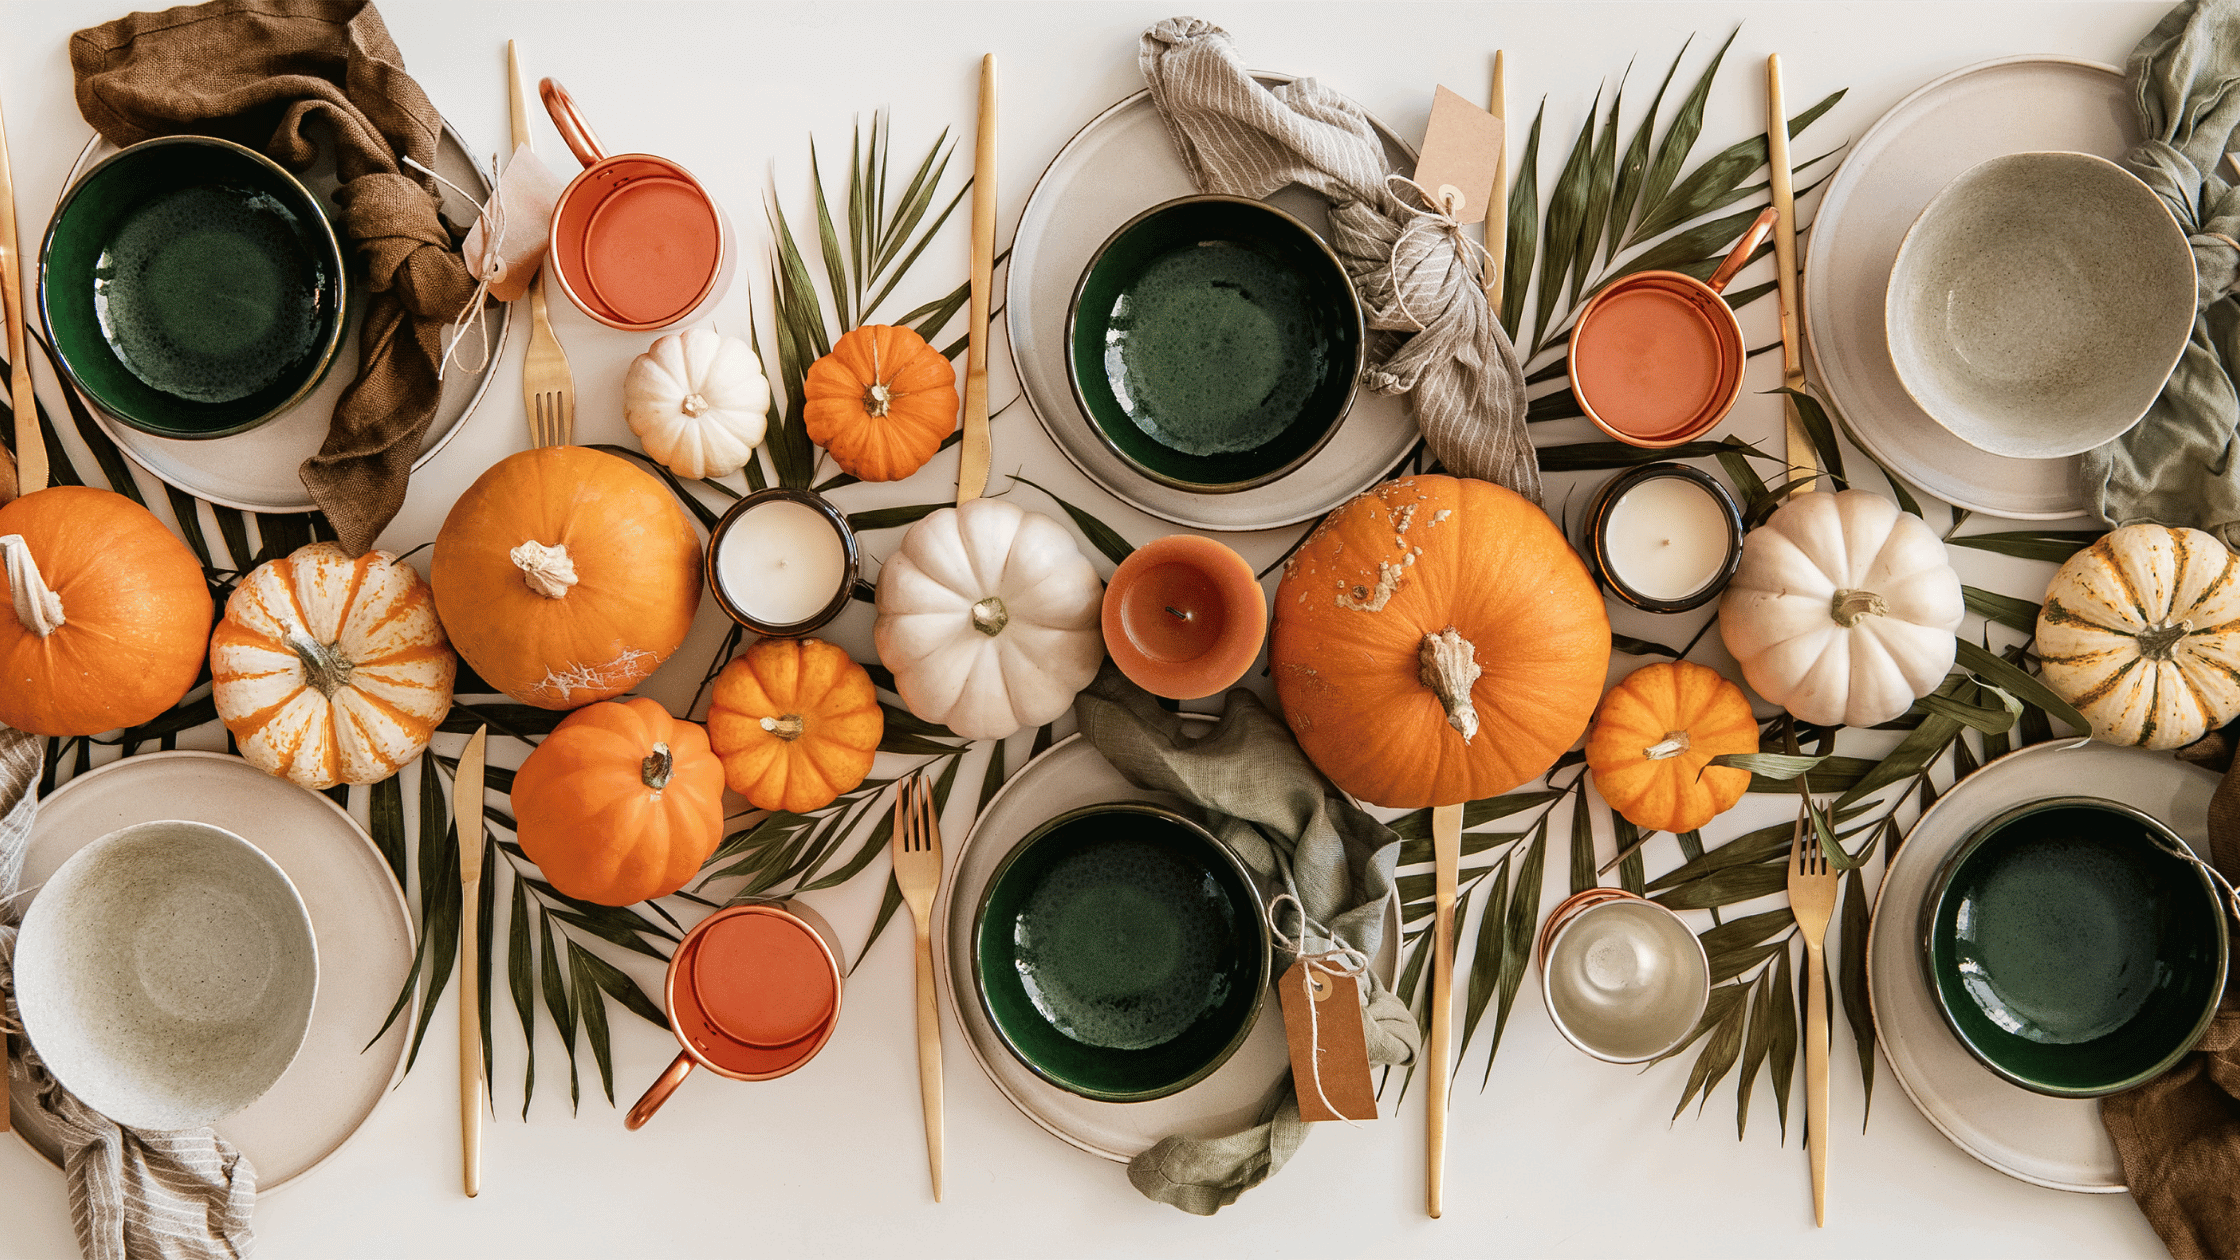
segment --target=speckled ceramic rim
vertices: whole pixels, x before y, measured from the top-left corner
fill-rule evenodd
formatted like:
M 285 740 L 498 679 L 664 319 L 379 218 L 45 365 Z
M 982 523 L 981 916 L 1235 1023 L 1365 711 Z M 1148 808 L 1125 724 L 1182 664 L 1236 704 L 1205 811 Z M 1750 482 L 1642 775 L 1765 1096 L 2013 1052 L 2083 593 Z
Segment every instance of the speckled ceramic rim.
M 220 138 L 196 135 L 174 135 L 154 138 L 130 145 L 76 173 L 49 221 L 39 250 L 37 296 L 40 318 L 68 386 L 119 423 L 160 438 L 193 441 L 227 437 L 254 430 L 297 406 L 320 385 L 333 363 L 349 323 L 349 311 L 355 285 L 333 225 L 317 198 L 296 176 L 262 153 Z M 315 223 L 339 286 L 334 309 L 316 365 L 287 398 L 256 417 L 228 428 L 211 430 L 180 430 L 144 422 L 130 415 L 90 388 L 70 361 L 54 328 L 49 299 L 49 256 L 57 234 L 82 190 L 102 171 L 115 164 L 137 159 L 153 148 L 181 145 L 225 149 L 269 170 L 298 196 L 298 210 Z
M 742 497 L 724 514 L 710 534 L 704 561 L 705 580 L 719 607 L 735 622 L 765 637 L 791 638 L 810 635 L 836 617 L 850 602 L 860 571 L 860 551 L 857 536 L 845 517 L 831 502 L 809 489 L 773 487 Z M 819 612 L 804 620 L 785 624 L 761 622 L 744 611 L 729 597 L 719 579 L 716 555 L 729 531 L 740 517 L 756 506 L 779 500 L 801 503 L 817 511 L 829 521 L 841 538 L 844 554 L 844 576 L 835 595 Z
M 1716 478 L 1692 466 L 1668 461 L 1645 465 L 1613 477 L 1599 489 L 1584 515 L 1580 550 L 1593 576 L 1604 589 L 1629 606 L 1655 613 L 1679 613 L 1702 607 L 1718 597 L 1736 572 L 1741 559 L 1744 528 L 1740 509 L 1732 493 Z M 1729 530 L 1726 559 L 1713 579 L 1697 591 L 1679 599 L 1660 599 L 1631 590 L 1616 576 L 1608 552 L 1605 532 L 1609 515 L 1623 494 L 1650 480 L 1667 477 L 1685 480 L 1706 490 L 1718 504 Z
M 1088 421 L 1088 428 L 1105 448 L 1148 479 L 1173 488 L 1193 493 L 1226 494 L 1252 489 L 1279 480 L 1306 464 L 1324 449 L 1350 414 L 1366 359 L 1367 338 L 1359 297 L 1347 270 L 1319 234 L 1291 214 L 1263 201 L 1220 194 L 1204 194 L 1177 198 L 1146 209 L 1117 228 L 1093 254 L 1076 281 L 1067 308 L 1064 332 L 1068 385 L 1076 406 Z M 1111 438 L 1097 418 L 1082 391 L 1072 352 L 1081 301 L 1091 276 L 1098 271 L 1111 247 L 1145 221 L 1183 206 L 1209 203 L 1230 203 L 1261 212 L 1286 225 L 1325 257 L 1345 288 L 1353 318 L 1355 353 L 1344 403 L 1329 420 L 1313 444 L 1285 464 L 1255 477 L 1227 483 L 1199 483 L 1176 478 L 1142 463 Z
M 1571 1030 L 1555 1007 L 1547 962 L 1565 934 L 1587 918 L 1592 910 L 1620 902 L 1637 902 L 1653 906 L 1679 923 L 1678 916 L 1667 907 L 1622 889 L 1596 887 L 1574 894 L 1551 911 L 1539 939 L 1537 954 L 1542 977 L 1543 1004 L 1557 1030 L 1570 1044 L 1592 1057 L 1610 1063 L 1640 1063 L 1658 1058 L 1683 1042 L 1702 1017 L 1711 989 L 1709 960 L 1697 935 L 1682 922 L 1683 931 L 1693 946 L 1693 957 L 1701 968 L 1700 991 L 1682 1031 L 1671 1043 L 1644 1055 L 1616 1057 L 1584 1041 Z
M 1928 991 L 1952 1037 L 1983 1065 L 2003 1079 L 2031 1092 L 2056 1097 L 2086 1099 L 2116 1093 L 2139 1086 L 2173 1068 L 2200 1040 L 2217 1013 L 2226 986 L 2230 947 L 2229 929 L 2223 900 L 2207 875 L 2197 867 L 2192 870 L 2216 924 L 2217 953 L 2214 984 L 2191 1031 L 2150 1067 L 2113 1083 L 2089 1089 L 2059 1089 L 2015 1073 L 1983 1052 L 1962 1030 L 1939 982 L 1934 961 L 1933 932 L 1954 877 L 1963 862 L 2005 827 L 2033 814 L 2063 808 L 2089 808 L 2132 819 L 2163 845 L 2181 853 L 2191 853 L 2193 848 L 2162 822 L 2133 807 L 2109 799 L 2085 796 L 2043 798 L 2013 806 L 1979 825 L 1947 855 L 1930 882 L 1922 901 L 1917 927 L 1918 955 Z
M 1096 1101 L 1124 1103 L 1164 1098 L 1199 1083 L 1227 1062 L 1250 1035 L 1265 999 L 1272 970 L 1272 948 L 1258 882 L 1232 851 L 1206 828 L 1171 810 L 1140 801 L 1117 801 L 1081 807 L 1061 814 L 1033 829 L 1012 848 L 986 881 L 974 913 L 970 937 L 976 944 L 970 956 L 974 993 L 990 1028 L 1015 1059 L 1037 1076 L 1059 1088 Z M 1242 1013 L 1238 1026 L 1222 1049 L 1185 1078 L 1149 1090 L 1121 1092 L 1093 1091 L 1048 1072 L 1011 1039 L 989 1002 L 978 943 L 990 900 L 1016 862 L 1045 837 L 1073 821 L 1090 816 L 1120 813 L 1135 814 L 1167 821 L 1193 835 L 1233 871 L 1243 887 L 1250 892 L 1258 951 L 1257 978 L 1253 1003 Z

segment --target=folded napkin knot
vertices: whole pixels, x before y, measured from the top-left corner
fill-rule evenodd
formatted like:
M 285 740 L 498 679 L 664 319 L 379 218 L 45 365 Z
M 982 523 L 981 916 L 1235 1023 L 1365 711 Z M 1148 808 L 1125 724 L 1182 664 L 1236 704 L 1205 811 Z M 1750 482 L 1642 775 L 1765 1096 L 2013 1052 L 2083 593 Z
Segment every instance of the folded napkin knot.
M 439 214 L 436 199 L 412 177 L 391 172 L 370 173 L 343 184 L 334 194 L 344 210 L 345 228 L 366 263 L 370 290 L 395 293 L 415 316 L 452 320 L 477 287 Z
M 1465 234 L 1460 218 L 1465 195 L 1448 185 L 1437 196 L 1408 177 L 1393 172 L 1386 181 L 1407 219 L 1389 255 L 1388 269 L 1393 279 L 1393 304 L 1410 329 L 1419 331 L 1428 326 L 1410 310 L 1410 295 L 1426 310 L 1441 313 L 1455 302 L 1483 296 L 1480 281 L 1491 261 L 1485 248 Z M 1419 208 L 1396 194 L 1404 188 L 1423 203 Z

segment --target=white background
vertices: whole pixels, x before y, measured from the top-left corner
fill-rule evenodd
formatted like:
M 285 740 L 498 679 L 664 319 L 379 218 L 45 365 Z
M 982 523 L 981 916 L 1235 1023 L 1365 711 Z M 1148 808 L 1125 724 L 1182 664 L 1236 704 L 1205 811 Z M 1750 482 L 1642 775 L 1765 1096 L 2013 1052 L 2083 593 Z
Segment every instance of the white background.
M 1590 1061 L 1557 1038 L 1528 983 L 1484 1090 L 1475 1048 L 1454 1096 L 1446 1219 L 1423 1217 L 1420 1093 L 1373 1127 L 1316 1131 L 1285 1172 L 1212 1220 L 1196 1219 L 1138 1197 L 1119 1168 L 1058 1143 L 1009 1107 L 948 1029 L 948 1202 L 935 1206 L 926 1189 L 910 1014 L 908 932 L 891 930 L 850 978 L 841 1028 L 820 1058 L 790 1078 L 750 1086 L 697 1075 L 647 1130 L 626 1134 L 588 1069 L 584 1110 L 570 1117 L 552 1032 L 540 1042 L 540 1088 L 526 1125 L 518 1119 L 521 1045 L 503 1001 L 483 1197 L 460 1196 L 451 1003 L 429 1031 L 429 1053 L 349 1146 L 302 1182 L 260 1200 L 255 1218 L 262 1256 L 896 1254 L 1444 1255 L 2160 1255 L 2161 1248 L 2127 1196 L 2063 1195 L 2008 1179 L 1951 1146 L 1921 1118 L 1882 1065 L 1864 1136 L 1857 1060 L 1838 1020 L 1830 1227 L 1813 1229 L 1797 1097 L 1786 1147 L 1762 1082 L 1747 1141 L 1735 1141 L 1732 1085 L 1672 1122 L 1687 1058 L 1641 1072 Z M 389 3 L 382 9 L 416 79 L 483 154 L 507 137 L 503 41 L 521 39 L 529 74 L 560 77 L 613 150 L 645 149 L 681 160 L 723 201 L 750 243 L 739 273 L 763 312 L 762 206 L 773 181 L 798 217 L 812 131 L 834 170 L 853 122 L 891 104 L 900 160 L 949 125 L 965 140 L 950 186 L 968 169 L 979 54 L 1002 59 L 1002 240 L 1036 174 L 1076 127 L 1141 84 L 1134 57 L 1141 29 L 1189 7 L 1166 4 Z M 1229 28 L 1252 66 L 1311 74 L 1354 96 L 1409 138 L 1420 136 L 1435 82 L 1482 95 L 1492 49 L 1505 47 L 1516 136 L 1545 94 L 1544 190 L 1596 91 L 1636 54 L 1626 133 L 1682 39 L 1698 36 L 1667 111 L 1717 40 L 1742 25 L 1712 98 L 1697 158 L 1763 128 L 1763 56 L 1783 54 L 1792 113 L 1842 85 L 1851 93 L 1795 144 L 1798 161 L 1854 137 L 1908 91 L 1950 70 L 1994 56 L 2047 51 L 2118 63 L 2165 8 L 2153 3 L 1254 4 L 1227 0 L 1193 10 Z M 117 15 L 114 1 L 5 5 L 0 73 L 25 241 L 33 243 L 89 130 L 75 111 L 65 50 L 68 33 Z M 421 476 L 383 544 L 399 552 L 432 538 L 454 498 L 484 467 L 527 443 L 518 400 L 519 331 L 469 428 Z M 76 1252 L 59 1174 L 17 1142 L 0 1140 L 0 1255 L 61 1257 Z M 1020 469 L 1139 541 L 1165 530 L 1082 480 L 1020 404 L 996 419 L 993 491 Z M 554 298 L 554 320 L 577 370 L 580 441 L 630 441 L 620 418 L 621 371 L 646 339 L 599 328 Z M 668 1033 L 615 1012 L 616 1090 L 625 1107 L 675 1052 Z M 1760 355 L 1730 431 L 1778 443 L 1777 361 Z M 951 287 L 966 274 L 961 215 L 887 314 Z M 853 950 L 878 900 L 883 861 L 848 887 L 815 897 Z M 723 627 L 710 600 L 682 659 L 645 690 L 681 706 Z M 852 489 L 845 507 L 928 501 L 952 492 L 954 459 L 946 454 L 904 486 Z M 2048 568 L 1955 552 L 1964 580 L 2035 599 Z M 1625 614 L 1618 629 L 1679 644 L 1700 620 Z M 1775 819 L 1777 805 L 1757 799 L 1708 829 L 1714 842 Z M 859 605 L 829 633 L 868 660 L 870 612 Z M 1231 539 L 1258 565 L 1273 559 L 1296 535 L 1288 530 Z M 1773 301 L 1744 312 L 1750 345 L 1774 340 Z M 750 291 L 740 283 L 719 321 L 743 332 Z M 1018 394 L 998 336 L 994 404 Z M 1582 420 L 1537 431 L 1540 441 L 1591 439 Z M 542 119 L 535 143 L 557 170 L 568 158 Z M 1648 850 L 1652 875 L 1680 860 L 1668 838 Z M 962 839 L 972 793 L 961 791 L 947 833 Z M 60 395 L 42 372 L 41 395 L 59 415 Z M 1732 669 L 1714 642 L 1696 657 Z M 977 750 L 959 780 L 977 784 Z

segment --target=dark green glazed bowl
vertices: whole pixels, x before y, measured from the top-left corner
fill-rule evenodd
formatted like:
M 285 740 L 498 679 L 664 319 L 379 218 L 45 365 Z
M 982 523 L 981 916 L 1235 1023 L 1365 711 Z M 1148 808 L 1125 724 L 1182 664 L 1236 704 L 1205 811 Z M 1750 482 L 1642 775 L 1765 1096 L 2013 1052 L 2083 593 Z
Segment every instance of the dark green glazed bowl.
M 313 194 L 274 161 L 239 145 L 211 137 L 172 135 L 133 145 L 96 164 L 67 192 L 49 225 L 41 250 L 38 295 L 43 321 L 65 370 L 77 388 L 122 423 L 167 438 L 215 438 L 245 432 L 286 411 L 317 386 L 340 346 L 345 320 L 345 261 L 336 236 Z
M 1068 376 L 1078 403 L 1105 445 L 1152 480 L 1187 490 L 1223 494 L 1266 484 L 1300 467 L 1330 439 L 1350 407 L 1364 352 L 1363 318 L 1352 284 L 1338 259 L 1312 230 L 1279 209 L 1247 198 L 1207 195 L 1169 201 L 1129 220 L 1098 249 L 1077 285 L 1068 315 Z
M 2061 1097 L 2094 1097 L 2130 1089 L 2168 1070 L 2197 1043 L 2216 1012 L 2226 978 L 2228 938 L 2222 901 L 2205 873 L 2184 858 L 2185 843 L 2160 822 L 2126 805 L 2094 798 L 2070 797 L 2025 803 L 1980 826 L 1948 859 L 1924 904 L 1925 961 L 1929 985 L 1950 1028 L 1971 1053 L 2000 1076 L 2031 1091 Z
M 1165 1097 L 1201 1081 L 1230 1057 L 1252 1028 L 1270 977 L 1271 951 L 1257 892 L 1244 866 L 1205 829 L 1165 809 L 1133 802 L 1091 806 L 1054 817 L 1019 842 L 991 877 L 974 922 L 974 980 L 980 1003 L 1008 1048 L 1028 1069 L 1062 1088 L 1090 1099 L 1125 1103 Z

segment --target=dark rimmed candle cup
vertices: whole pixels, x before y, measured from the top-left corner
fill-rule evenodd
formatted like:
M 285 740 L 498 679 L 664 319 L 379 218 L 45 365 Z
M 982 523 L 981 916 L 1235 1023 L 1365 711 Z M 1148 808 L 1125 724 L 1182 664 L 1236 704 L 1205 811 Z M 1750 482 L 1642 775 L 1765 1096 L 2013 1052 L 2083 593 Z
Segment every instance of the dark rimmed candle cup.
M 1656 613 L 1678 613 L 1701 607 L 1718 596 L 1739 567 L 1744 529 L 1740 510 L 1732 494 L 1717 479 L 1694 467 L 1674 462 L 1659 462 L 1632 469 L 1606 482 L 1590 502 L 1584 518 L 1581 552 L 1597 581 L 1616 598 L 1633 607 Z M 1727 531 L 1726 558 L 1712 578 L 1696 590 L 1676 599 L 1648 595 L 1628 585 L 1617 573 L 1610 554 L 1607 531 L 1614 508 L 1627 493 L 1640 486 L 1661 478 L 1680 478 L 1708 494 L 1720 510 Z
M 765 637 L 801 637 L 810 635 L 832 620 L 850 601 L 860 568 L 860 552 L 857 539 L 844 514 L 822 496 L 808 489 L 773 487 L 744 496 L 729 509 L 711 532 L 704 567 L 709 588 L 720 608 L 738 624 Z M 844 558 L 843 570 L 833 597 L 812 616 L 785 624 L 761 620 L 747 611 L 723 583 L 718 559 L 737 522 L 755 508 L 776 501 L 790 501 L 812 508 L 829 522 L 840 539 Z

